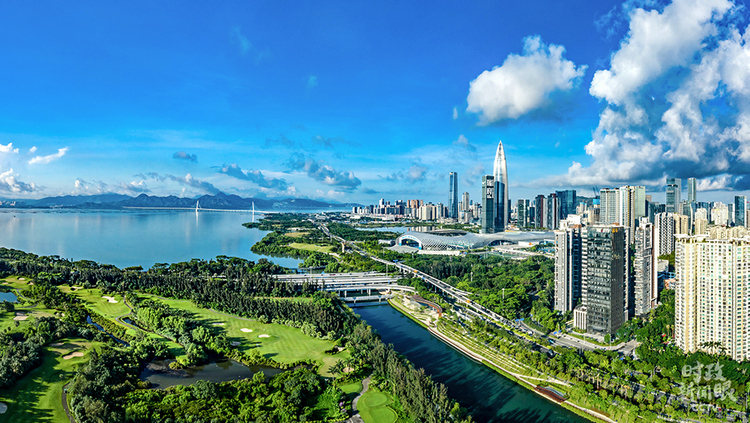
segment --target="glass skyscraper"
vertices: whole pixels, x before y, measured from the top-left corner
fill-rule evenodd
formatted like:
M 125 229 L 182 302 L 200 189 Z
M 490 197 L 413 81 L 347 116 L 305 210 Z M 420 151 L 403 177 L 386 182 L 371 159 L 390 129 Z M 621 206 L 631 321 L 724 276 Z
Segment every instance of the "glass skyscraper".
M 687 183 L 687 196 L 688 196 L 687 200 L 689 203 L 693 203 L 697 202 L 697 182 L 696 178 L 688 178 Z
M 495 194 L 496 184 L 493 175 L 484 175 L 482 181 L 482 195 L 481 204 L 482 208 L 481 215 L 481 219 L 482 227 L 481 232 L 486 234 L 495 232 L 495 223 L 496 217 L 495 208 L 497 203 Z
M 565 190 L 563 191 L 556 191 L 556 195 L 558 200 L 559 214 L 559 220 L 567 219 L 568 215 L 576 213 L 576 190 Z
M 494 164 L 493 175 L 496 188 L 495 191 L 496 198 L 495 209 L 495 219 L 494 228 L 496 232 L 500 232 L 504 231 L 509 221 L 510 214 L 509 209 L 508 181 L 506 160 L 503 146 L 500 140 L 497 149 Z
M 666 212 L 671 213 L 675 213 L 679 212 L 678 207 L 681 201 L 680 197 L 681 195 L 681 178 L 667 178 L 666 183 Z
M 747 203 L 746 196 L 735 196 L 734 205 L 734 222 L 735 226 L 746 226 L 745 216 L 746 204 Z
M 450 172 L 449 177 L 449 217 L 453 219 L 458 219 L 459 215 L 458 212 L 458 174 L 455 172 Z

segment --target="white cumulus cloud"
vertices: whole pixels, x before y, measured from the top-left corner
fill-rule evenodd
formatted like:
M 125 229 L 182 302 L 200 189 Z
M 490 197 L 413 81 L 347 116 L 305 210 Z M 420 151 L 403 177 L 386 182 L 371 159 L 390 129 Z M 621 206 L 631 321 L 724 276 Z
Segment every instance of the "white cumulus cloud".
M 629 31 L 612 57 L 610 68 L 596 73 L 592 82 L 590 93 L 606 102 L 591 140 L 584 149 L 591 159 L 588 165 L 573 163 L 566 174 L 537 181 L 536 185 L 576 186 L 583 187 L 636 183 L 656 187 L 663 186 L 665 177 L 699 177 L 701 190 L 750 190 L 750 111 L 750 27 L 742 29 L 735 26 L 735 4 L 725 0 L 675 0 L 660 10 L 633 9 L 629 15 L 630 20 Z
M 548 104 L 553 93 L 569 91 L 577 85 L 586 70 L 586 65 L 576 67 L 575 63 L 564 58 L 565 49 L 562 45 L 544 44 L 539 36 L 531 36 L 524 40 L 523 55 L 510 54 L 502 65 L 481 73 L 477 78 L 470 83 L 467 112 L 479 114 L 481 124 L 487 124 L 506 119 L 515 119 Z
M 31 192 L 36 191 L 37 187 L 34 183 L 25 183 L 17 179 L 17 174 L 14 173 L 13 169 L 9 169 L 9 170 L 0 174 L 0 191 L 17 194 Z
M 44 156 L 36 156 L 28 161 L 29 164 L 47 164 L 64 156 L 68 152 L 68 147 L 58 149 L 57 153 L 52 154 Z
M 676 0 L 660 13 L 655 10 L 634 9 L 630 15 L 630 28 L 628 36 L 622 41 L 620 48 L 612 57 L 610 69 L 600 70 L 595 73 L 589 92 L 594 96 L 619 105 L 642 87 L 675 66 L 683 66 L 689 64 L 695 53 L 702 48 L 706 37 L 716 33 L 716 26 L 711 17 L 723 15 L 733 5 L 727 0 Z

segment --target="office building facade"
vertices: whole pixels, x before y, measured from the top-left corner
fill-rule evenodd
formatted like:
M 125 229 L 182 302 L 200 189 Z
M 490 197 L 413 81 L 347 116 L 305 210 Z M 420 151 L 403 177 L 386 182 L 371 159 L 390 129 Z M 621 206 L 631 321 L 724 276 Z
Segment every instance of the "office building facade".
M 561 191 L 556 191 L 555 194 L 557 198 L 558 202 L 559 211 L 558 218 L 561 221 L 567 219 L 568 215 L 576 214 L 576 205 L 577 199 L 575 190 L 565 190 Z
M 519 199 L 517 202 L 517 228 L 524 228 L 530 226 L 529 211 L 530 203 L 528 199 Z
M 734 226 L 746 226 L 745 214 L 747 201 L 746 196 L 735 196 L 734 201 Z
M 495 232 L 500 232 L 504 231 L 509 221 L 510 215 L 508 185 L 507 164 L 502 141 L 499 141 L 497 149 L 494 164 L 493 173 L 494 181 L 496 186 L 495 191 L 495 195 L 496 203 L 494 208 L 495 214 L 495 219 L 494 228 Z
M 666 213 L 679 213 L 678 206 L 681 201 L 681 178 L 667 178 L 666 183 Z
M 586 241 L 584 271 L 586 294 L 585 300 L 587 332 L 614 335 L 626 320 L 627 310 L 625 294 L 627 281 L 626 264 L 626 250 L 625 227 L 614 225 L 597 225 L 586 228 Z
M 494 176 L 490 175 L 485 175 L 482 180 L 482 208 L 481 215 L 482 233 L 488 234 L 495 233 L 495 223 L 496 191 L 495 193 L 496 186 Z
M 646 218 L 641 218 L 638 227 L 635 232 L 634 287 L 634 315 L 645 315 L 656 306 L 656 302 L 658 295 L 658 280 L 656 263 L 654 225 Z
M 555 232 L 555 286 L 554 309 L 564 313 L 573 310 L 581 300 L 583 271 L 582 262 L 583 234 L 582 225 L 569 225 L 565 219 L 561 224 L 561 228 Z
M 697 203 L 697 179 L 695 178 L 688 178 L 687 181 L 687 201 L 690 203 Z
M 459 215 L 459 211 L 458 204 L 459 202 L 458 197 L 459 193 L 458 188 L 458 173 L 454 172 L 450 172 L 449 177 L 449 203 L 448 201 L 449 216 L 447 217 L 454 219 L 458 219 Z

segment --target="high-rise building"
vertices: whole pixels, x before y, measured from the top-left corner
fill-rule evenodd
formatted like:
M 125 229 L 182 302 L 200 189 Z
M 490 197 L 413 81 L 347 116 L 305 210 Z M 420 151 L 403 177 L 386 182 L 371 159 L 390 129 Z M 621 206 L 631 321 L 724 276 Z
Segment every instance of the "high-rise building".
M 681 193 L 681 178 L 667 178 L 666 183 L 666 213 L 679 213 L 678 206 L 682 200 L 680 199 Z
M 746 221 L 745 220 L 745 213 L 747 201 L 746 196 L 735 196 L 734 201 L 734 226 L 745 226 Z
M 496 191 L 495 193 L 496 186 L 494 178 L 492 175 L 484 175 L 482 181 L 482 210 L 481 214 L 482 218 L 481 220 L 482 224 L 482 233 L 488 234 L 495 233 L 495 223 Z
M 582 266 L 583 230 L 581 225 L 568 224 L 568 220 L 562 220 L 560 229 L 555 231 L 555 286 L 554 309 L 564 312 L 573 310 L 580 301 L 582 286 Z
M 617 222 L 618 198 L 618 189 L 605 188 L 600 191 L 600 222 L 603 224 L 612 224 Z
M 495 213 L 495 231 L 500 232 L 504 231 L 509 221 L 510 215 L 507 168 L 506 159 L 502 142 L 500 141 L 497 148 L 494 164 L 493 174 L 496 187 L 495 192 L 496 204 L 494 209 Z
M 529 226 L 529 199 L 519 199 L 517 202 L 517 224 L 518 228 L 524 228 Z
M 557 198 L 559 207 L 559 213 L 558 217 L 560 221 L 567 219 L 568 215 L 576 214 L 576 190 L 564 190 L 562 191 L 556 191 Z
M 700 350 L 712 353 L 727 353 L 733 360 L 741 361 L 750 359 L 750 304 L 747 300 L 750 295 L 750 242 L 746 239 L 711 239 L 705 236 L 678 236 L 676 247 L 675 322 L 675 342 L 678 347 L 688 353 Z
M 675 214 L 674 217 L 675 222 L 674 227 L 674 231 L 675 235 L 680 234 L 689 235 L 691 226 L 689 217 L 684 215 L 679 214 Z
M 546 213 L 545 208 L 546 198 L 542 195 L 537 195 L 535 199 L 535 212 L 534 223 L 536 228 L 543 228 L 546 226 L 544 225 L 546 218 Z
M 627 315 L 627 309 L 625 296 L 627 279 L 626 266 L 626 248 L 625 231 L 623 227 L 615 225 L 594 225 L 586 228 L 586 241 L 584 267 L 584 283 L 586 294 L 584 302 L 586 309 L 586 331 L 601 334 L 615 334 L 624 322 Z
M 631 245 L 634 241 L 634 232 L 640 218 L 646 216 L 645 186 L 623 186 L 616 190 L 617 193 L 615 222 L 628 228 L 627 239 Z
M 657 252 L 657 257 L 664 255 L 671 254 L 674 249 L 675 225 L 674 213 L 660 213 L 655 215 L 654 222 L 655 245 Z
M 450 172 L 449 177 L 449 203 L 448 201 L 449 216 L 447 217 L 454 219 L 458 219 L 459 215 L 458 204 L 458 173 L 454 172 Z
M 647 218 L 641 218 L 638 227 L 635 232 L 635 252 L 634 271 L 635 275 L 634 292 L 634 315 L 643 315 L 647 313 L 656 306 L 656 302 L 658 295 L 658 283 L 654 237 L 654 225 L 650 223 Z
M 691 203 L 696 203 L 697 201 L 697 179 L 695 178 L 688 178 L 687 181 L 687 197 L 688 195 L 687 201 Z
M 707 233 L 708 229 L 708 221 L 706 218 L 698 217 L 694 220 L 694 234 L 697 235 L 702 235 Z
M 710 222 L 716 225 L 723 226 L 727 226 L 729 223 L 729 208 L 724 204 L 720 202 L 716 202 L 711 209 L 710 216 Z
M 546 209 L 547 214 L 546 217 L 546 223 L 545 228 L 552 230 L 556 230 L 559 224 L 559 200 L 554 192 L 548 195 L 546 203 L 547 208 Z

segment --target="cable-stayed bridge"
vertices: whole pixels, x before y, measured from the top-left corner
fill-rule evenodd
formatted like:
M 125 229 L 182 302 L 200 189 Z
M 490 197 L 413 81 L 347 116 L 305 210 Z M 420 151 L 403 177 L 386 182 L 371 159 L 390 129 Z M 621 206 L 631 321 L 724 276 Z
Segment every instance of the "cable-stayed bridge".
M 278 211 L 264 211 L 255 209 L 254 202 L 252 209 L 222 209 L 204 208 L 199 205 L 199 201 L 197 201 L 195 207 L 170 207 L 166 206 L 162 207 L 158 206 L 124 206 L 123 209 L 144 210 L 177 210 L 201 212 L 238 212 L 247 213 L 272 214 L 281 213 Z

